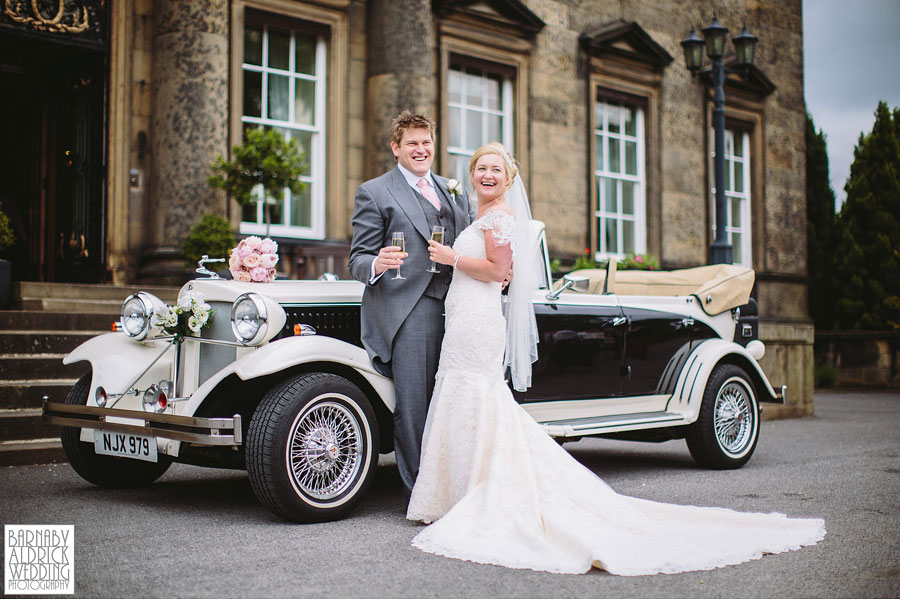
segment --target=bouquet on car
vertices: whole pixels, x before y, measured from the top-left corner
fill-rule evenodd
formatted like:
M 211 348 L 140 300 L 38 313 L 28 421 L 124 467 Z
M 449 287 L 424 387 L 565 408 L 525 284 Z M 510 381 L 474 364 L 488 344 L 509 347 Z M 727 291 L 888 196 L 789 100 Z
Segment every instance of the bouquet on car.
M 205 301 L 200 293 L 194 292 L 180 297 L 175 305 L 166 306 L 164 310 L 159 310 L 153 313 L 153 324 L 175 338 L 176 342 L 182 341 L 186 336 L 199 336 L 200 330 L 210 323 L 215 310 Z
M 242 240 L 232 251 L 229 260 L 229 268 L 234 280 L 242 282 L 257 282 L 264 283 L 273 281 L 276 273 L 275 267 L 279 259 L 277 252 L 278 244 L 270 238 L 261 239 L 255 235 Z

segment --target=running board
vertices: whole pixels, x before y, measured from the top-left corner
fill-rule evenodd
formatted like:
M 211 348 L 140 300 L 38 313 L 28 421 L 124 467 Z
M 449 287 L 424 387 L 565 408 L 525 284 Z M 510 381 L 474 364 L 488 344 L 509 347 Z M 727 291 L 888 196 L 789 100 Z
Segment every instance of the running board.
M 616 431 L 626 431 L 687 424 L 690 422 L 681 414 L 659 412 L 640 413 L 585 418 L 574 420 L 559 420 L 539 423 L 551 437 L 576 437 Z

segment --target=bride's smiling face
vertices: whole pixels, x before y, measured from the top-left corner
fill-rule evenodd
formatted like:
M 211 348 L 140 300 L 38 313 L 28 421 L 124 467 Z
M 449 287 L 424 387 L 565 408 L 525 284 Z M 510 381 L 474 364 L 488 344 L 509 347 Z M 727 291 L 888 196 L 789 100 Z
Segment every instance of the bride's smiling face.
M 504 159 L 496 154 L 485 154 L 478 159 L 471 175 L 471 179 L 473 183 L 479 202 L 485 202 L 494 200 L 504 195 L 508 187 L 509 180 Z

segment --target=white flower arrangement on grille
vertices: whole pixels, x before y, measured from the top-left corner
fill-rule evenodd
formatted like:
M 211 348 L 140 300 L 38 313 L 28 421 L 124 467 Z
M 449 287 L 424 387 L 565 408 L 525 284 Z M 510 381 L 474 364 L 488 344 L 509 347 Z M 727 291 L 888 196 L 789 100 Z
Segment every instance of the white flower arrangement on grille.
M 180 297 L 175 305 L 166 306 L 165 310 L 154 312 L 152 319 L 154 326 L 160 327 L 169 335 L 174 336 L 176 342 L 180 342 L 187 336 L 199 336 L 201 329 L 209 325 L 215 310 L 207 303 L 203 299 L 202 295 L 196 292 Z

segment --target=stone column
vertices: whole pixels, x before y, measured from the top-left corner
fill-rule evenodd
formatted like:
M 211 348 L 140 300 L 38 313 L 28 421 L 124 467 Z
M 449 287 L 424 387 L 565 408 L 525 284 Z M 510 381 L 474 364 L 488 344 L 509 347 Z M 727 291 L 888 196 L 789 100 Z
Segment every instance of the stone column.
M 156 281 L 176 281 L 183 270 L 180 246 L 189 230 L 207 212 L 225 213 L 224 197 L 213 191 L 206 182 L 210 165 L 217 155 L 227 156 L 228 103 L 228 0 L 205 0 L 201 3 L 182 0 L 155 0 L 152 57 L 153 107 L 151 123 L 152 157 L 150 222 L 142 276 Z
M 438 86 L 436 72 L 435 31 L 431 3 L 423 0 L 370 0 L 367 7 L 368 72 L 367 77 L 367 119 L 366 178 L 372 178 L 392 168 L 396 162 L 390 150 L 390 125 L 395 116 L 405 109 L 427 115 L 436 121 Z

